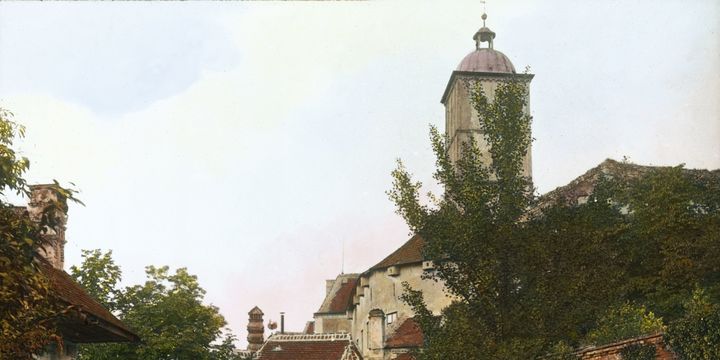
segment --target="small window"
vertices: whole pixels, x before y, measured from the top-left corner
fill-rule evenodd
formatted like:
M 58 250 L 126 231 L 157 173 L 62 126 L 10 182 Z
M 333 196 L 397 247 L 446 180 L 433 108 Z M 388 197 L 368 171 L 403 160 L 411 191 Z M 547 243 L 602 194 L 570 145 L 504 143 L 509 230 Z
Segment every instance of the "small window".
M 397 312 L 395 312 L 387 314 L 387 324 L 391 324 L 395 322 L 397 317 Z

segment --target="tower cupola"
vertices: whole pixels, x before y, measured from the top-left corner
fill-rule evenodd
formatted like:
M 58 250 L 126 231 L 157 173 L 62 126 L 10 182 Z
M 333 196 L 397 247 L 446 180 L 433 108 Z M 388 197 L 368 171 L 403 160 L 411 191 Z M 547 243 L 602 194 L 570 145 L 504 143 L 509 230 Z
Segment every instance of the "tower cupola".
M 480 49 L 483 42 L 488 42 L 488 48 L 493 49 L 493 41 L 496 34 L 486 26 L 485 21 L 487 18 L 487 14 L 483 13 L 482 18 L 483 22 L 483 26 L 476 32 L 473 38 L 476 42 L 476 49 Z
M 447 141 L 447 150 L 451 161 L 455 162 L 460 158 L 463 144 L 474 140 L 481 152 L 482 162 L 491 163 L 490 147 L 484 137 L 479 115 L 472 103 L 470 93 L 472 87 L 480 86 L 491 101 L 499 84 L 506 81 L 517 80 L 523 81 L 529 84 L 533 77 L 533 74 L 518 74 L 509 58 L 501 52 L 494 49 L 494 40 L 497 34 L 486 26 L 487 14 L 483 13 L 481 17 L 483 26 L 474 34 L 475 49 L 464 57 L 451 76 L 442 97 L 441 102 L 445 107 L 445 128 Z M 523 173 L 528 179 L 532 177 L 531 151 L 529 148 L 523 163 Z M 530 115 L 529 97 L 525 112 Z

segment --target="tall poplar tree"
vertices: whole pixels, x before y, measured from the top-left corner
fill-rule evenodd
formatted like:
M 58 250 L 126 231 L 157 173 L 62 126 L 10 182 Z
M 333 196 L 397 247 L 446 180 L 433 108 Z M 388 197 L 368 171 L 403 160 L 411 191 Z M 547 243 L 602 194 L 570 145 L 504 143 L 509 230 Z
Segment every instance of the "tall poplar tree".
M 516 255 L 523 252 L 523 222 L 526 210 L 533 203 L 531 180 L 523 176 L 523 163 L 531 142 L 530 130 L 531 118 L 525 111 L 528 89 L 525 82 L 519 81 L 499 82 L 491 102 L 480 85 L 472 86 L 471 96 L 479 117 L 484 139 L 489 147 L 490 161 L 486 162 L 475 140 L 463 144 L 460 158 L 453 164 L 446 151 L 446 140 L 435 128 L 431 128 L 431 143 L 437 159 L 434 178 L 444 187 L 444 193 L 435 197 L 433 206 L 426 205 L 420 198 L 421 184 L 412 180 L 411 176 L 401 163 L 393 173 L 393 188 L 389 193 L 411 230 L 425 239 L 424 256 L 435 263 L 436 271 L 431 277 L 444 283 L 448 293 L 458 300 L 443 313 L 441 320 L 431 315 L 424 306 L 422 294 L 407 287 L 404 299 L 415 309 L 428 342 L 423 357 L 429 359 L 475 359 L 480 354 L 496 354 L 498 358 L 509 358 L 514 353 L 523 354 L 536 343 L 519 339 L 534 339 L 536 330 L 534 314 L 523 311 L 521 298 L 526 289 Z

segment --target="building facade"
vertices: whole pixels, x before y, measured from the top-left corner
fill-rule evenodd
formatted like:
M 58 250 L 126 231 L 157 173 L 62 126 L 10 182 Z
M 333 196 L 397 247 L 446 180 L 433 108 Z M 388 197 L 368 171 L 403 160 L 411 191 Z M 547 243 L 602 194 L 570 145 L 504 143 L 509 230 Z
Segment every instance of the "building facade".
M 401 298 L 404 283 L 409 284 L 411 288 L 422 291 L 429 310 L 437 315 L 454 300 L 446 292 L 443 284 L 426 278 L 435 269 L 431 261 L 426 261 L 422 255 L 424 240 L 416 234 L 399 248 L 377 264 L 361 274 L 345 274 L 327 282 L 326 296 L 319 310 L 314 315 L 314 329 L 316 333 L 349 333 L 364 359 L 399 359 L 408 358 L 411 352 L 422 345 L 422 333 L 413 318 L 414 312 Z M 509 58 L 501 52 L 494 49 L 495 33 L 485 26 L 486 15 L 483 15 L 483 25 L 474 35 L 475 49 L 463 58 L 451 75 L 441 100 L 445 108 L 445 130 L 448 154 L 453 162 L 460 158 L 463 144 L 473 141 L 479 148 L 486 163 L 491 162 L 490 149 L 484 138 L 478 112 L 472 105 L 470 92 L 474 86 L 480 86 L 491 102 L 499 83 L 505 81 L 522 81 L 529 86 L 533 74 L 518 74 Z M 532 177 L 531 153 L 529 149 L 524 161 L 524 176 Z M 530 116 L 529 96 L 524 112 Z

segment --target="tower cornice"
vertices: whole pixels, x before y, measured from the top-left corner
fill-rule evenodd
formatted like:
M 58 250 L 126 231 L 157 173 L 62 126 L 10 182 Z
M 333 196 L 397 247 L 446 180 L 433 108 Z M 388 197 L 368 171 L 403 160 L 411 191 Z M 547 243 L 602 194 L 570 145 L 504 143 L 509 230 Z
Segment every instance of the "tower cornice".
M 447 98 L 449 94 L 453 84 L 456 78 L 461 77 L 470 77 L 490 79 L 516 79 L 529 81 L 534 78 L 534 74 L 528 74 L 524 73 L 520 74 L 514 73 L 482 72 L 460 71 L 455 70 L 451 75 L 450 79 L 449 79 L 441 99 L 441 104 L 446 104 Z

